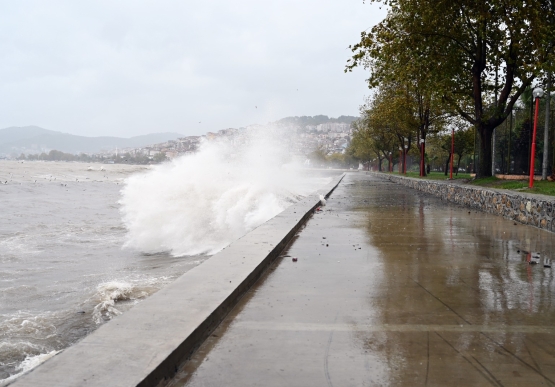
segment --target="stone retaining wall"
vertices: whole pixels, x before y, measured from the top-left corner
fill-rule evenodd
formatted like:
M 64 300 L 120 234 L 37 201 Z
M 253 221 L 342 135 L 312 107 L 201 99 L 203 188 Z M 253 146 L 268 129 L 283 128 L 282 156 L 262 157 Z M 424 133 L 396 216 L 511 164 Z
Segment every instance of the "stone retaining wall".
M 445 200 L 493 214 L 500 215 L 511 220 L 550 231 L 555 233 L 555 198 L 543 195 L 534 195 L 504 190 L 499 190 L 469 185 L 454 184 L 447 182 L 410 178 L 380 173 L 373 173 L 374 175 L 439 197 Z

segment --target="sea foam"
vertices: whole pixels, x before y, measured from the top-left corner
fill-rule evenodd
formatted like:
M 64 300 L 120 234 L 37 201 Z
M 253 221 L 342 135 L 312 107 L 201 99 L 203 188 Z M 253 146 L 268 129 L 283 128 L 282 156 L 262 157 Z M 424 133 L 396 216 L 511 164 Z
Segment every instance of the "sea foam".
M 161 278 L 149 277 L 151 278 L 134 279 L 130 279 L 123 281 L 110 281 L 101 283 L 97 286 L 95 294 L 90 300 L 95 304 L 92 314 L 92 318 L 96 324 L 100 324 L 120 315 L 133 304 L 149 296 L 157 291 L 163 285 L 172 281 L 169 277 L 159 277 Z
M 57 354 L 62 351 L 50 351 L 50 352 L 32 356 L 27 356 L 16 368 L 17 373 L 11 375 L 7 378 L 3 379 L 0 379 L 0 387 L 5 386 L 12 382 L 19 377 L 33 369 L 44 362 Z

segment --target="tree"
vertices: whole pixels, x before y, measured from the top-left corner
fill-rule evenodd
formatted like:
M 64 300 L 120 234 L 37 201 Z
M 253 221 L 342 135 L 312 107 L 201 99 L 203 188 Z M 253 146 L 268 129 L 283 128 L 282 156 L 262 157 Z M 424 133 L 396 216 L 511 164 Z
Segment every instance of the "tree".
M 363 164 L 369 162 L 377 156 L 376 147 L 369 128 L 364 126 L 363 122 L 359 120 L 353 124 L 353 135 L 347 152 L 355 158 L 361 161 Z
M 368 100 L 360 109 L 361 118 L 354 125 L 353 140 L 350 147 L 355 156 L 366 161 L 376 158 L 378 159 L 380 172 L 383 160 L 397 154 L 397 149 L 407 147 L 407 155 L 410 151 L 412 144 L 418 136 L 419 123 L 415 111 L 414 102 L 403 87 L 393 82 L 382 84 L 374 97 Z
M 431 82 L 431 78 L 425 71 L 425 66 L 417 66 L 408 71 L 415 63 L 409 56 L 404 55 L 406 51 L 397 51 L 385 52 L 389 46 L 383 46 L 379 55 L 376 51 L 365 52 L 357 45 L 354 50 L 356 53 L 353 61 L 348 64 L 345 71 L 350 71 L 362 62 L 365 67 L 373 70 L 369 83 L 370 87 L 377 88 L 378 90 L 376 99 L 380 99 L 381 95 L 385 93 L 382 104 L 378 109 L 385 111 L 385 117 L 388 121 L 401 119 L 405 128 L 410 132 L 411 136 L 407 137 L 410 151 L 410 143 L 414 139 L 419 145 L 421 140 L 425 140 L 429 134 L 433 135 L 440 132 L 444 128 L 445 120 L 450 116 L 450 112 L 445 109 L 443 100 Z M 401 140 L 399 145 L 403 148 L 404 144 Z M 420 153 L 422 148 L 418 146 L 418 150 Z
M 354 159 L 350 154 L 346 153 L 340 153 L 336 152 L 326 157 L 326 159 L 333 167 L 338 168 L 349 168 L 353 165 Z
M 451 154 L 452 134 L 444 134 L 442 137 L 442 148 L 447 151 L 449 155 L 446 162 L 445 175 L 447 175 L 449 169 L 449 165 L 451 158 L 457 155 L 458 157 L 457 163 L 455 168 L 457 176 L 460 166 L 461 160 L 463 156 L 469 154 L 473 151 L 474 143 L 474 135 L 473 128 L 469 128 L 463 129 L 460 128 L 454 132 L 454 154 Z
M 466 155 L 470 154 L 474 148 L 474 128 L 470 127 L 469 128 L 455 132 L 455 140 L 454 153 L 458 156 L 457 167 L 457 175 L 460 168 L 461 159 Z
M 326 152 L 323 146 L 320 145 L 312 152 L 308 155 L 308 159 L 312 162 L 318 166 L 322 166 L 326 161 Z
M 428 85 L 427 91 L 435 90 L 451 111 L 457 113 L 475 127 L 480 136 L 481 152 L 478 176 L 491 176 L 492 147 L 492 131 L 507 118 L 522 92 L 538 77 L 552 66 L 555 26 L 546 16 L 550 11 L 550 2 L 546 0 L 486 0 L 482 1 L 466 0 L 369 0 L 375 2 L 382 2 L 390 7 L 387 17 L 368 33 L 363 32 L 359 43 L 352 47 L 354 54 L 347 68 L 363 65 L 371 70 L 370 86 L 374 86 L 382 80 L 400 75 L 408 79 L 418 79 L 421 73 Z
M 370 130 L 383 155 L 386 156 L 389 152 L 396 153 L 397 148 L 403 148 L 407 146 L 407 155 L 411 150 L 411 146 L 417 137 L 415 130 L 418 126 L 410 101 L 402 87 L 393 83 L 381 85 L 377 93 L 374 98 L 366 103 L 361 109 L 361 119 L 367 129 Z
M 384 159 L 389 158 L 389 153 L 396 154 L 395 150 L 399 141 L 404 142 L 404 136 L 408 136 L 410 141 L 411 135 L 402 124 L 402 120 L 395 119 L 396 115 L 386 116 L 390 110 L 380 108 L 380 104 L 385 100 L 377 98 L 368 102 L 360 108 L 361 118 L 353 124 L 353 137 L 350 147 L 353 151 L 354 156 L 364 161 L 369 161 L 377 157 L 379 165 L 379 170 L 382 171 L 382 163 Z M 389 106 L 395 106 L 394 103 Z

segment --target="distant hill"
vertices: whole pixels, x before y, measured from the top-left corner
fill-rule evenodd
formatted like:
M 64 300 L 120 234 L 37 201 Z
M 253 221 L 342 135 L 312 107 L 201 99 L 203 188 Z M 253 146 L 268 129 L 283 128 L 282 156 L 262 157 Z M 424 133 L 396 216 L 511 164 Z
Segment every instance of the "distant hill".
M 41 128 L 36 126 L 27 126 L 25 127 L 11 127 L 0 130 L 0 145 L 3 144 L 31 138 L 41 135 L 48 134 L 63 134 L 60 132 L 58 132 Z
M 11 127 L 0 130 L 0 156 L 27 154 L 35 154 L 52 150 L 75 154 L 84 153 L 96 153 L 117 148 L 136 148 L 161 143 L 185 136 L 181 134 L 168 132 L 164 133 L 156 133 L 128 138 L 113 137 L 109 136 L 93 137 L 79 136 L 46 129 L 36 126 L 26 126 L 24 127 Z M 325 115 L 313 116 L 287 117 L 275 122 L 276 125 L 305 127 L 328 123 L 345 123 L 349 124 L 358 119 L 358 117 L 350 116 L 341 116 L 333 119 Z
M 104 150 L 110 150 L 116 148 L 140 147 L 177 139 L 184 136 L 177 133 L 156 133 L 128 138 L 112 137 L 108 136 L 96 137 L 88 137 L 69 134 L 45 129 L 35 126 L 28 126 L 24 127 L 13 127 L 0 129 L 0 155 L 4 155 L 26 153 L 38 153 L 55 149 L 63 152 L 76 154 L 81 153 L 95 153 Z
M 302 127 L 309 126 L 307 125 L 315 126 L 320 124 L 331 123 L 345 123 L 349 124 L 358 119 L 358 117 L 350 116 L 341 116 L 337 118 L 331 118 L 325 115 L 318 115 L 314 116 L 301 116 L 287 117 L 276 121 L 276 124 L 281 125 L 296 125 Z

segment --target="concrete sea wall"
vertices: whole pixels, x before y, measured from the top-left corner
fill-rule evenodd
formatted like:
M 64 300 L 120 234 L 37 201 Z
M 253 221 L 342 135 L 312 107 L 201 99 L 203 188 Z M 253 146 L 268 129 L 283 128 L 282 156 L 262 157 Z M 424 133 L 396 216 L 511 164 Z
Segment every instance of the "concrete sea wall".
M 535 195 L 505 190 L 500 190 L 468 185 L 454 184 L 447 182 L 411 178 L 381 173 L 373 173 L 374 175 L 439 197 L 444 200 L 489 213 L 502 216 L 520 223 L 537 227 L 548 231 L 555 232 L 555 198 L 543 195 Z

